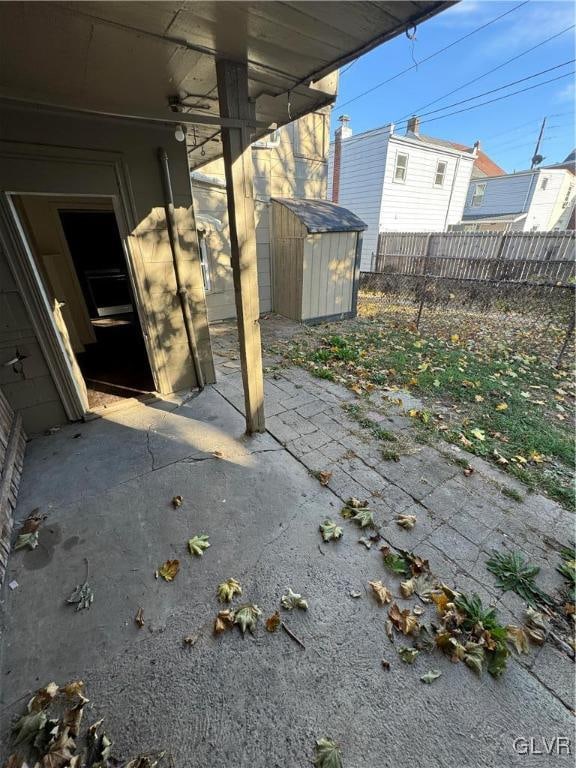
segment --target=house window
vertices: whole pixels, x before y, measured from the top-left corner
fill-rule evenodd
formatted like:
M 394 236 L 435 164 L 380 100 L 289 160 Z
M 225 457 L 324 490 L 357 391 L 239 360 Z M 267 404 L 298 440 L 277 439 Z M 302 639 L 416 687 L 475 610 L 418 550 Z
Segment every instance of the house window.
M 570 202 L 572 196 L 573 190 L 573 185 L 570 185 L 566 193 L 566 195 L 562 205 L 563 208 L 567 208 Z
M 486 183 L 477 183 L 475 186 L 471 203 L 472 207 L 478 207 L 482 205 L 485 194 L 486 188 Z
M 543 177 L 542 180 L 540 189 L 545 191 L 548 185 L 548 177 Z
M 200 260 L 202 272 L 204 287 L 206 293 L 210 293 L 212 289 L 211 280 L 211 273 L 209 261 L 209 249 L 206 237 L 206 233 L 202 230 L 197 230 L 199 246 Z
M 434 186 L 438 187 L 442 187 L 444 184 L 446 174 L 447 166 L 447 162 L 443 161 L 439 161 L 437 162 Z
M 408 159 L 408 155 L 403 153 L 397 153 L 395 166 L 394 173 L 394 181 L 396 182 L 403 183 L 406 179 Z
M 266 136 L 252 143 L 252 149 L 259 149 L 263 148 L 266 149 L 277 148 L 280 143 L 280 135 L 278 130 L 276 129 Z

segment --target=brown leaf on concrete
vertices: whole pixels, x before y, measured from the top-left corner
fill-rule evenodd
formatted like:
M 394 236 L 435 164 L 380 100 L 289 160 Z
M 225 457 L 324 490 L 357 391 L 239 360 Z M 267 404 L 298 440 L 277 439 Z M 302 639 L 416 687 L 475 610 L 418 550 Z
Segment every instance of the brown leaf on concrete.
M 180 495 L 176 495 L 172 498 L 171 502 L 173 507 L 176 508 L 182 506 L 184 500 L 182 496 Z
M 84 702 L 82 701 L 75 706 L 65 711 L 62 720 L 63 725 L 69 729 L 69 732 L 72 737 L 77 737 L 80 731 L 80 726 L 83 714 Z
M 143 627 L 145 622 L 144 619 L 144 611 L 142 607 L 139 607 L 135 616 L 135 622 L 138 627 L 141 628 Z
M 392 595 L 389 589 L 380 581 L 370 581 L 368 583 L 372 590 L 378 603 L 381 605 L 391 602 Z
M 224 632 L 232 628 L 234 624 L 235 614 L 233 611 L 228 610 L 224 610 L 219 612 L 215 620 L 213 630 L 215 634 L 219 634 Z
M 271 632 L 275 632 L 280 625 L 281 621 L 280 615 L 278 611 L 274 612 L 267 620 L 266 618 L 265 624 L 267 631 Z
M 389 610 L 389 618 L 396 629 L 407 635 L 411 634 L 417 630 L 419 626 L 417 618 L 413 615 L 409 609 L 400 610 L 397 604 L 394 601 Z
M 68 683 L 60 688 L 60 692 L 64 693 L 68 697 L 66 698 L 72 699 L 76 697 L 80 698 L 83 703 L 90 701 L 84 694 L 84 682 L 81 680 L 75 680 Z
M 326 486 L 327 486 L 333 474 L 331 471 L 323 470 L 318 473 L 318 478 L 321 485 Z
M 173 560 L 167 560 L 158 570 L 159 575 L 166 581 L 173 581 L 179 571 L 180 565 L 179 560 L 175 559 Z
M 385 659 L 382 659 L 381 661 L 383 669 L 387 671 L 389 671 L 391 666 L 389 661 Z
M 38 712 L 47 708 L 59 691 L 59 687 L 55 682 L 51 682 L 43 688 L 39 689 L 29 702 L 28 706 L 29 713 Z

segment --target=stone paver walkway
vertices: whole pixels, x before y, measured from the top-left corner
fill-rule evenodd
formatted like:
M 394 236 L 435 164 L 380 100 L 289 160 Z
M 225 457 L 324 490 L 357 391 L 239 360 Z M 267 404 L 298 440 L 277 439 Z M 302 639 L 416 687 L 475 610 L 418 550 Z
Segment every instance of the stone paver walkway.
M 382 444 L 363 428 L 346 412 L 345 404 L 359 402 L 355 394 L 340 385 L 316 378 L 298 367 L 285 367 L 273 350 L 275 342 L 287 340 L 303 327 L 273 315 L 262 321 L 265 374 L 265 406 L 267 430 L 311 472 L 332 471 L 329 487 L 343 502 L 350 497 L 368 499 L 385 541 L 394 547 L 412 550 L 429 560 L 433 572 L 460 591 L 479 594 L 486 603 L 496 606 L 504 623 L 523 625 L 526 606 L 514 592 L 502 593 L 484 564 L 492 549 L 519 549 L 531 562 L 541 568 L 537 583 L 553 595 L 564 583 L 557 571 L 560 547 L 574 542 L 574 516 L 556 503 L 527 489 L 519 482 L 480 459 L 452 445 L 419 445 L 411 441 L 412 448 L 397 461 L 382 460 Z M 574 707 L 574 664 L 567 653 L 549 642 L 518 660 L 571 711 Z M 218 375 L 217 390 L 241 412 L 244 405 L 235 326 L 224 322 L 211 328 Z M 387 405 L 383 410 L 381 393 L 371 395 L 372 408 L 369 418 L 410 443 L 411 419 L 404 415 L 405 408 L 417 405 L 411 396 L 405 396 L 403 407 Z M 394 521 L 399 512 L 417 515 L 417 526 L 411 531 L 402 530 Z M 472 476 L 465 476 L 455 459 L 466 458 L 474 469 Z M 502 494 L 503 488 L 519 490 L 525 498 L 521 503 Z

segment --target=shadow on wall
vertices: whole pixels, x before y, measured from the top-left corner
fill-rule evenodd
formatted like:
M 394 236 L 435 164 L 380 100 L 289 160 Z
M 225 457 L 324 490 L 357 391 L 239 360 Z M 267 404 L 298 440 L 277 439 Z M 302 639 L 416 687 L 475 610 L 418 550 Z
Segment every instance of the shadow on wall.
M 135 239 L 141 262 L 142 284 L 148 327 L 156 361 L 158 377 L 163 381 L 162 392 L 178 391 L 189 387 L 195 383 L 193 369 L 176 281 L 173 258 L 163 208 L 154 208 L 131 233 L 131 238 Z M 181 247 L 181 258 L 180 269 L 183 286 L 187 291 L 194 322 L 194 328 L 203 372 L 207 384 L 214 380 L 205 307 L 205 298 L 200 266 L 198 258 L 198 239 L 192 210 L 180 206 L 175 212 Z

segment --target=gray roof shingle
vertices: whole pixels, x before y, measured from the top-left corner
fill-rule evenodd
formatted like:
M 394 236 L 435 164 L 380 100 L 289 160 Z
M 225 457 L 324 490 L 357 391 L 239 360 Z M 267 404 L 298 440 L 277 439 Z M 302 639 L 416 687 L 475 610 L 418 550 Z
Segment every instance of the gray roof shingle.
M 294 199 L 273 197 L 272 201 L 279 203 L 289 209 L 304 225 L 309 233 L 342 232 L 354 232 L 366 230 L 367 225 L 349 210 L 329 201 L 313 199 Z

